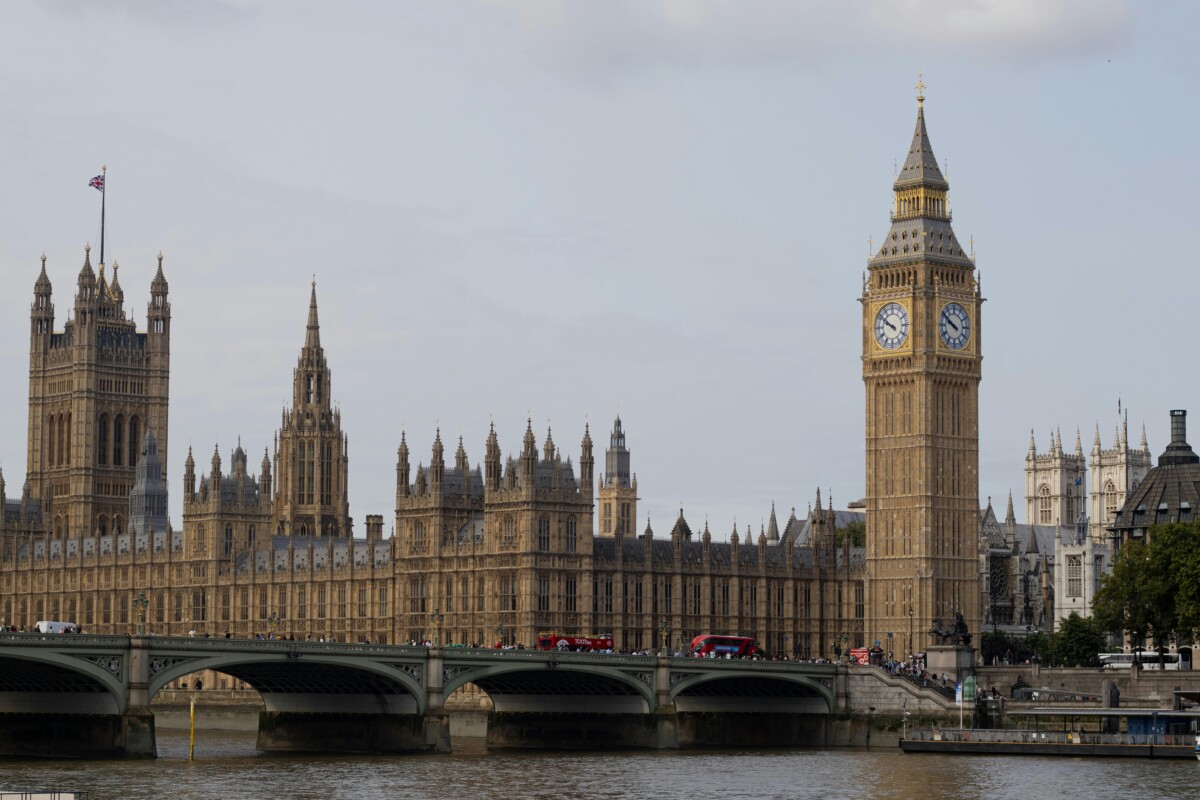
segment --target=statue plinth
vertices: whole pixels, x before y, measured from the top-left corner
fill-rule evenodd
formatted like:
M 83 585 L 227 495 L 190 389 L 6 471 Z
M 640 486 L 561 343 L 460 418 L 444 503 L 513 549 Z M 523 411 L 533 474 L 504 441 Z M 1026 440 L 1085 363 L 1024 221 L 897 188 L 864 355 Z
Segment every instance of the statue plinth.
M 938 676 L 945 674 L 956 682 L 960 682 L 968 675 L 973 674 L 975 663 L 975 649 L 968 645 L 932 645 L 927 648 L 926 655 L 926 668 L 929 673 Z

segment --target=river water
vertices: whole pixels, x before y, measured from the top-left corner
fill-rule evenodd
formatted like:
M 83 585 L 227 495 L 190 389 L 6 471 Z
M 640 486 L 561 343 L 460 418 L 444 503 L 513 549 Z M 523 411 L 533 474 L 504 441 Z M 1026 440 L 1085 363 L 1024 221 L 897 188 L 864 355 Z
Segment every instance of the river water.
M 489 754 L 467 743 L 466 752 L 448 756 L 330 757 L 264 755 L 255 752 L 253 732 L 197 731 L 195 762 L 187 760 L 187 732 L 159 730 L 159 759 L 148 762 L 0 760 L 0 790 L 58 789 L 90 792 L 91 800 L 127 798 L 257 798 L 447 798 L 652 798 L 659 800 L 710 798 L 908 798 L 912 800 L 1102 800 L 1109 798 L 1195 798 L 1200 796 L 1200 763 L 1193 759 L 1174 760 L 926 755 L 887 750 L 798 751 L 794 750 Z

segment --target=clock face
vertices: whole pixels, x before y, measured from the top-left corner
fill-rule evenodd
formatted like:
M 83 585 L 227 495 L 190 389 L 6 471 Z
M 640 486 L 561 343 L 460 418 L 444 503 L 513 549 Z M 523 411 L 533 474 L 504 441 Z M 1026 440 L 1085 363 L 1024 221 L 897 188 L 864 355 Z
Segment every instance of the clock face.
M 947 347 L 957 350 L 962 349 L 967 344 L 970 334 L 970 322 L 966 311 L 959 303 L 949 303 L 943 307 L 939 317 L 939 331 L 942 340 Z
M 908 313 L 901 304 L 893 302 L 885 304 L 878 312 L 875 321 L 875 337 L 880 346 L 889 350 L 897 349 L 906 341 L 909 327 Z

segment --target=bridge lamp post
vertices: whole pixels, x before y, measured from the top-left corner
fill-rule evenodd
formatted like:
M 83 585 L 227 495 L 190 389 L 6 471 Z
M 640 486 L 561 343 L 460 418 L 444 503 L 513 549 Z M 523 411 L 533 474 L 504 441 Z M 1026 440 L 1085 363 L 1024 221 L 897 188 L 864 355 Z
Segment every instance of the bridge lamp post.
M 136 636 L 145 636 L 146 608 L 147 610 L 149 603 L 144 591 L 139 591 L 137 597 L 132 601 L 137 614 L 137 619 Z
M 495 630 L 500 644 L 502 647 L 506 642 L 506 638 L 507 627 L 502 623 L 497 625 Z
M 276 639 L 276 632 L 280 622 L 280 617 L 278 613 L 271 613 L 267 618 L 271 639 Z
M 666 618 L 662 618 L 659 629 L 662 643 L 662 650 L 665 654 L 669 654 L 671 627 L 669 622 Z
M 430 616 L 430 620 L 434 630 L 433 644 L 435 647 L 439 646 L 439 637 L 438 635 L 440 627 L 444 619 L 444 614 L 440 613 L 440 608 L 435 607 L 434 611 Z

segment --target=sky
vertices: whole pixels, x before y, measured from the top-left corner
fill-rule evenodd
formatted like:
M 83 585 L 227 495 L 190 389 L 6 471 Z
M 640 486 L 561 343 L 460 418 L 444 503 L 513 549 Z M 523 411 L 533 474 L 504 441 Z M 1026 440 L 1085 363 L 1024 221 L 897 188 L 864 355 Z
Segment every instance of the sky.
M 0 152 L 5 160 L 0 222 L 0 462 L 13 497 L 25 472 L 29 307 L 44 252 L 61 330 L 87 243 L 99 243 L 100 196 L 87 181 L 108 165 L 106 260 L 119 262 L 127 308 L 143 330 L 156 253 L 162 250 L 173 310 L 169 472 L 172 521 L 180 523 L 182 466 L 191 445 L 205 470 L 215 445 L 227 464 L 240 436 L 255 471 L 290 395 L 315 275 L 323 341 L 350 448 L 350 503 L 359 536 L 367 513 L 393 519 L 396 449 L 403 429 L 416 461 L 428 462 L 435 431 L 478 463 L 493 420 L 503 453 L 518 453 L 527 419 L 577 462 L 585 424 L 590 424 L 600 469 L 614 416 L 621 414 L 640 487 L 639 522 L 665 535 L 679 511 L 723 541 L 736 524 L 757 534 L 772 509 L 804 515 L 818 488 L 839 507 L 864 495 L 864 394 L 861 371 L 861 288 L 870 242 L 888 231 L 893 171 L 911 141 L 920 72 L 931 144 L 949 180 L 956 235 L 974 244 L 984 297 L 980 402 L 980 502 L 1002 506 L 1011 489 L 1023 520 L 1024 462 L 1032 430 L 1042 451 L 1057 428 L 1069 449 L 1079 429 L 1087 452 L 1097 426 L 1109 448 L 1122 406 L 1135 439 L 1143 422 L 1155 457 L 1167 445 L 1170 409 L 1195 407 L 1200 381 L 1188 355 L 1200 286 L 1192 242 L 1199 181 L 1196 31 L 1200 5 L 1116 0 L 897 0 L 893 2 L 738 0 L 470 0 L 421 2 L 65 0 L 0 4 Z

